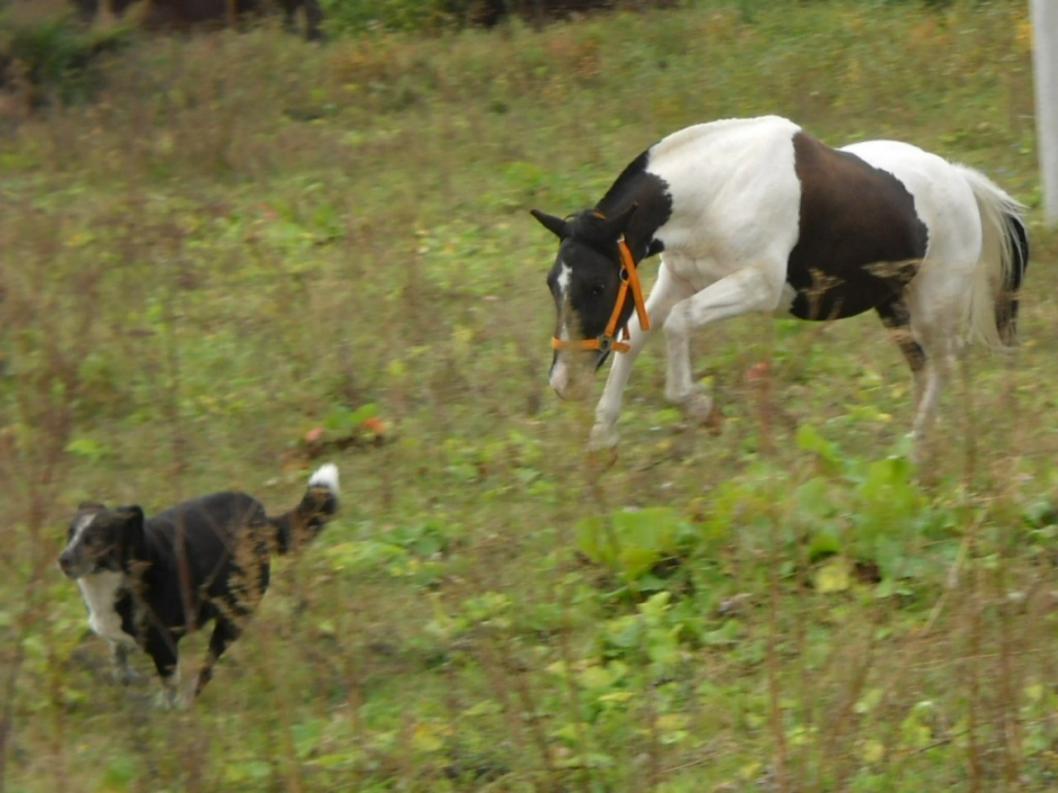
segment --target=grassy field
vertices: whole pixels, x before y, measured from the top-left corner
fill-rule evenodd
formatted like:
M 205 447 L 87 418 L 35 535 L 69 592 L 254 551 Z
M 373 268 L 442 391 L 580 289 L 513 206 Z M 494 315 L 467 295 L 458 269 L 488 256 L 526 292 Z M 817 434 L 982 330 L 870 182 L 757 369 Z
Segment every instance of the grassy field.
M 0 791 L 665 791 L 1046 791 L 1058 788 L 1058 505 L 1055 336 L 1058 331 L 1058 235 L 1040 228 L 1026 3 L 958 1 L 939 11 L 908 3 L 698 1 L 691 8 L 424 38 L 377 34 L 314 47 L 271 30 L 142 41 L 105 65 L 105 87 L 92 103 L 7 117 L 0 125 L 0 523 Z M 865 137 L 899 137 L 982 169 L 1030 207 L 1034 252 L 1024 296 L 1021 349 L 1008 357 L 973 353 L 948 393 L 929 464 L 915 472 L 905 458 L 911 376 L 872 315 L 827 326 L 754 317 L 718 325 L 696 338 L 699 373 L 715 387 L 724 420 L 714 433 L 688 426 L 664 401 L 662 344 L 643 353 L 626 400 L 620 458 L 608 471 L 593 470 L 583 452 L 594 404 L 559 404 L 546 385 L 553 308 L 544 284 L 554 242 L 526 213 L 533 205 L 560 215 L 592 204 L 633 156 L 667 132 L 696 121 L 769 112 L 788 115 L 834 145 Z M 314 464 L 337 462 L 346 496 L 341 516 L 301 557 L 279 561 L 266 602 L 195 707 L 170 713 L 153 707 L 154 679 L 123 689 L 110 682 L 105 642 L 89 634 L 79 593 L 54 565 L 73 507 L 84 498 L 143 505 L 149 514 L 182 498 L 232 486 L 258 495 L 275 511 L 294 505 Z M 185 641 L 185 677 L 193 673 L 206 642 Z

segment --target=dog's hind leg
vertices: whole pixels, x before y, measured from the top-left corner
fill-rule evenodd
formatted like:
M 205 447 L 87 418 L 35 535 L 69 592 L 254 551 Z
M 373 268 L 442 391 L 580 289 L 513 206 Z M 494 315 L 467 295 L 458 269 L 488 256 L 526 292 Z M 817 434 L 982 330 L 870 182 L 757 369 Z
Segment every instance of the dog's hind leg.
M 180 697 L 179 687 L 178 658 L 175 638 L 168 634 L 164 634 L 156 630 L 149 630 L 144 649 L 151 656 L 163 687 L 163 698 L 160 704 L 165 707 L 176 707 L 183 704 Z
M 214 666 L 228 647 L 241 633 L 241 628 L 228 618 L 223 616 L 218 616 L 215 621 L 214 629 L 210 639 L 207 657 L 198 674 L 195 691 L 196 698 L 212 677 Z

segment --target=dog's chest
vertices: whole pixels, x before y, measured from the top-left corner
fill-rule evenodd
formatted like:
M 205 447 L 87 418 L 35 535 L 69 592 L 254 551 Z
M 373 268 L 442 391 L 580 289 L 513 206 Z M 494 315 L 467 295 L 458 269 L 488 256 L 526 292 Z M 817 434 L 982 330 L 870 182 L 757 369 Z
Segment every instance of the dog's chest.
M 122 629 L 122 618 L 116 607 L 125 578 L 123 573 L 105 571 L 78 579 L 78 584 L 89 611 L 89 625 L 96 634 L 113 642 L 132 643 L 135 639 Z

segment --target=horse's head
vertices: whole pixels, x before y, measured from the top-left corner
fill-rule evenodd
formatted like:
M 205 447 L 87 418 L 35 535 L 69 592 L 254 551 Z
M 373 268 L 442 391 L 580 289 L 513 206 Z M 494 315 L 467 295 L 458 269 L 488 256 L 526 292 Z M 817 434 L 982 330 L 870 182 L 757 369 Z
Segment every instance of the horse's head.
M 556 324 L 552 345 L 555 351 L 550 372 L 550 384 L 562 398 L 575 398 L 583 395 L 588 373 L 601 367 L 612 349 L 625 350 L 627 345 L 617 339 L 618 332 L 624 328 L 638 304 L 642 304 L 634 262 L 623 237 L 630 218 L 636 208 L 634 204 L 611 219 L 594 210 L 586 210 L 564 219 L 532 209 L 533 216 L 560 239 L 558 254 L 546 280 L 556 305 Z

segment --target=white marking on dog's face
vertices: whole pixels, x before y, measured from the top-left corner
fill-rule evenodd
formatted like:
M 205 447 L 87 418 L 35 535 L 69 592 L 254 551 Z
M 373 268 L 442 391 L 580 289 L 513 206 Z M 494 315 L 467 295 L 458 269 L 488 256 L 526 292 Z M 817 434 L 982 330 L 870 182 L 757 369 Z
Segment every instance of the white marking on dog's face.
M 86 535 L 99 513 L 93 511 L 80 514 L 71 526 L 68 533 L 68 541 L 59 558 L 60 567 L 65 574 L 73 579 L 91 572 L 91 560 L 90 555 L 86 553 L 85 544 Z
M 71 532 L 71 536 L 67 546 L 68 548 L 77 544 L 81 539 L 85 531 L 92 523 L 98 514 L 93 512 L 85 514 L 79 517 L 72 528 Z
M 121 572 L 122 555 L 128 519 L 120 510 L 108 510 L 99 504 L 87 504 L 82 506 L 74 518 L 68 530 L 68 542 L 58 559 L 59 567 L 68 578 L 75 579 L 107 570 L 115 572 Z

